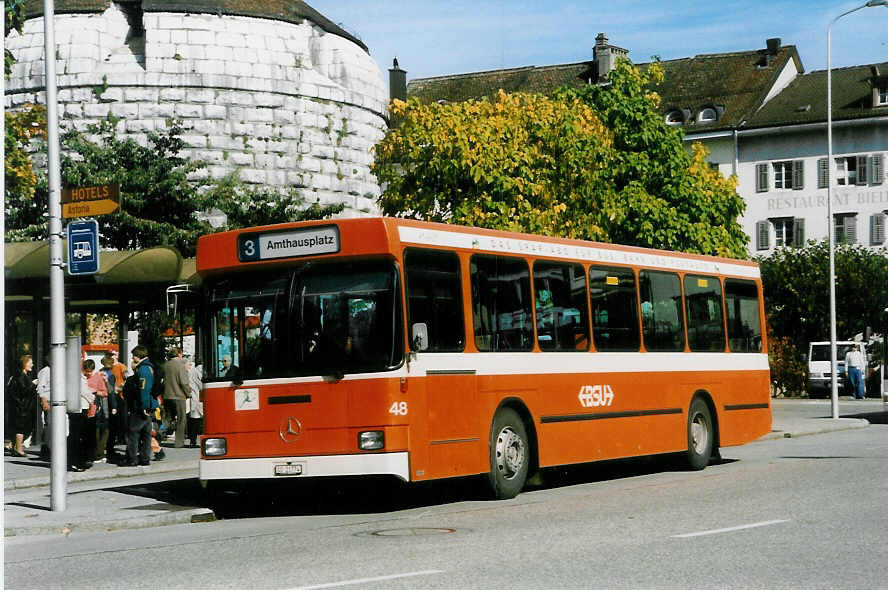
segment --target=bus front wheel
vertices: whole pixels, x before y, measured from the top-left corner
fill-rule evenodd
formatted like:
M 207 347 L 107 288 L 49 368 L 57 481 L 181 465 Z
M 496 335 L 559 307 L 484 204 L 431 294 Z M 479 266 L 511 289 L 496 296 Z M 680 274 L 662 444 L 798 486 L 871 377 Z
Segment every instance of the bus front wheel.
M 688 466 L 693 470 L 702 470 L 709 464 L 714 444 L 714 432 L 712 416 L 709 407 L 703 399 L 697 397 L 692 402 L 689 410 L 687 428 L 688 448 L 686 458 Z
M 499 500 L 514 498 L 524 487 L 527 477 L 530 460 L 530 452 L 526 430 L 523 421 L 515 411 L 509 408 L 505 408 L 496 413 L 491 430 L 490 447 L 490 461 L 489 484 L 494 497 Z

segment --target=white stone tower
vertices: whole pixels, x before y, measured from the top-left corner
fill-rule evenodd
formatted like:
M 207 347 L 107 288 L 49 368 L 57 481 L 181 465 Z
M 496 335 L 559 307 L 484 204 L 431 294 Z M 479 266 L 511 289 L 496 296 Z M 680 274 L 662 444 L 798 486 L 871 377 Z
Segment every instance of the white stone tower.
M 204 173 L 219 178 L 236 169 L 247 183 L 299 188 L 309 202 L 345 203 L 350 214 L 373 213 L 380 188 L 370 172 L 371 150 L 387 129 L 387 86 L 364 44 L 300 0 L 55 0 L 59 110 L 62 123 L 81 129 L 111 115 L 119 119 L 116 130 L 144 143 L 150 131 L 162 129 L 170 117 L 183 120 L 189 158 L 207 161 Z M 6 43 L 18 61 L 7 84 L 6 107 L 16 109 L 29 102 L 44 102 L 43 24 L 41 0 L 26 0 L 24 8 L 26 20 L 22 34 L 12 33 Z

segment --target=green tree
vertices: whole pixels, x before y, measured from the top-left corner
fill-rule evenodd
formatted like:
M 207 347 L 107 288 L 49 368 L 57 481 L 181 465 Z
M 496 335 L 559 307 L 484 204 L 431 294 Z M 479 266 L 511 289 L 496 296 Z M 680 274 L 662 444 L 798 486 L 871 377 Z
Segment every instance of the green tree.
M 697 144 L 690 155 L 684 147 L 680 132 L 667 126 L 657 111 L 658 96 L 648 89 L 662 80 L 662 69 L 656 63 L 643 73 L 625 60 L 609 75 L 609 85 L 557 90 L 553 98 L 536 95 L 498 93 L 493 99 L 451 104 L 392 103 L 392 115 L 402 122 L 377 145 L 373 170 L 384 189 L 378 205 L 387 214 L 463 224 L 735 257 L 746 257 L 746 236 L 736 219 L 745 210 L 742 198 L 736 192 L 736 178 L 726 179 L 705 162 L 706 149 Z
M 306 199 L 295 189 L 282 189 L 250 186 L 243 182 L 236 171 L 211 185 L 204 196 L 208 205 L 217 208 L 227 216 L 226 228 L 230 229 L 244 227 L 249 227 L 279 223 L 331 218 L 344 210 L 344 203 L 321 205 L 318 201 L 306 206 Z
M 159 245 L 175 246 L 185 257 L 193 255 L 198 235 L 212 231 L 207 224 L 198 220 L 195 214 L 207 207 L 200 183 L 189 180 L 189 175 L 203 167 L 203 163 L 187 160 L 179 154 L 184 147 L 180 122 L 171 120 L 163 131 L 148 134 L 148 145 L 142 146 L 132 138 L 116 133 L 116 120 L 106 119 L 89 130 L 99 141 L 75 130 L 68 130 L 63 135 L 62 186 L 91 186 L 113 183 L 120 184 L 121 204 L 118 212 L 102 217 L 101 245 L 116 249 L 133 249 Z
M 24 22 L 24 17 L 22 11 L 23 0 L 8 0 L 5 3 L 5 30 L 4 37 L 8 37 L 10 33 L 14 30 L 21 33 Z M 13 55 L 8 49 L 4 48 L 5 52 L 4 58 L 5 62 L 5 75 L 8 79 L 11 73 L 12 67 L 16 60 Z
M 400 126 L 391 130 L 375 149 L 374 173 L 385 189 L 378 202 L 385 214 L 501 229 L 528 231 L 571 237 L 606 239 L 611 219 L 620 213 L 616 197 L 606 180 L 612 156 L 612 137 L 593 113 L 579 101 L 560 101 L 538 95 L 498 93 L 493 99 L 449 104 L 423 105 L 416 101 L 393 101 L 392 115 L 401 119 Z
M 747 257 L 746 244 L 748 239 L 737 220 L 745 209 L 745 203 L 736 190 L 736 177 L 726 178 L 708 165 L 706 148 L 697 142 L 689 155 L 684 145 L 682 130 L 667 126 L 658 110 L 660 99 L 654 89 L 665 79 L 662 67 L 656 61 L 642 71 L 627 60 L 619 60 L 614 70 L 608 73 L 608 85 L 588 85 L 581 88 L 566 88 L 556 92 L 556 96 L 565 99 L 579 99 L 589 105 L 613 134 L 615 154 L 611 179 L 623 205 L 619 222 L 613 225 L 609 238 L 614 242 L 667 249 L 740 258 Z
M 772 348 L 772 374 L 776 381 L 787 384 L 787 389 L 799 391 L 802 386 L 798 374 L 805 369 L 799 362 L 800 355 L 806 352 L 809 341 L 828 340 L 830 335 L 828 267 L 828 242 L 810 242 L 805 248 L 780 248 L 769 256 L 758 259 L 761 271 L 770 339 L 783 342 L 780 348 Z M 872 250 L 861 246 L 841 245 L 835 249 L 836 299 L 836 330 L 838 339 L 849 339 L 869 327 L 880 333 L 886 317 L 883 312 L 888 301 L 888 249 Z
M 198 213 L 216 207 L 228 216 L 227 229 L 285 222 L 327 218 L 342 211 L 343 205 L 308 204 L 297 191 L 244 185 L 235 174 L 215 182 L 193 180 L 193 174 L 204 166 L 203 162 L 186 160 L 181 154 L 184 144 L 181 138 L 182 128 L 178 121 L 169 121 L 165 129 L 148 135 L 148 145 L 141 145 L 131 138 L 116 134 L 114 119 L 109 119 L 91 127 L 88 135 L 74 130 L 62 133 L 61 177 L 63 186 L 91 186 L 112 183 L 120 184 L 121 209 L 102 218 L 100 240 L 102 246 L 117 249 L 133 249 L 164 245 L 174 246 L 185 256 L 194 256 L 198 235 L 215 231 Z M 7 147 L 7 240 L 44 239 L 47 231 L 48 188 L 45 174 L 34 174 L 24 139 L 19 139 L 13 161 Z M 28 131 L 36 114 L 15 115 L 18 128 Z
M 30 155 L 32 140 L 46 139 L 46 119 L 45 108 L 39 105 L 26 105 L 21 111 L 15 112 L 5 111 L 5 163 L 6 219 L 7 231 L 12 227 L 22 227 L 41 223 L 47 205 L 46 200 L 45 179 L 35 171 Z M 42 181 L 43 190 L 37 190 Z

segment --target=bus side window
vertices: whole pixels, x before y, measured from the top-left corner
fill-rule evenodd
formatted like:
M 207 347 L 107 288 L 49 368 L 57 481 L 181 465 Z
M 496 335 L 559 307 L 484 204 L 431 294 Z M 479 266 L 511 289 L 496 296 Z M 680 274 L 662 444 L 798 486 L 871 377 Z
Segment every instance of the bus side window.
M 684 339 L 681 283 L 677 273 L 644 270 L 639 273 L 639 283 L 642 302 L 650 302 L 650 313 L 643 313 L 643 332 L 645 348 L 650 351 L 684 351 Z
M 478 350 L 485 351 L 531 350 L 533 345 L 533 333 L 529 268 L 524 259 L 509 257 L 474 255 L 470 266 L 475 342 Z
M 594 342 L 597 351 L 638 351 L 640 346 L 640 335 L 638 319 L 636 284 L 634 272 L 627 268 L 615 268 L 591 267 L 589 273 L 590 297 Z M 645 301 L 642 305 L 642 312 L 652 304 Z
M 589 341 L 586 299 L 586 283 L 582 266 L 578 264 L 558 263 L 546 261 L 536 261 L 533 266 L 534 286 L 536 297 L 536 319 L 538 344 L 541 350 L 580 351 L 587 350 Z
M 754 282 L 745 280 L 725 279 L 725 298 L 729 348 L 733 352 L 748 352 L 757 353 L 762 351 L 762 335 L 759 305 L 758 290 Z
M 725 347 L 724 325 L 722 311 L 722 295 L 720 281 L 715 277 L 708 276 L 686 275 L 684 279 L 686 308 L 688 325 L 688 340 L 689 348 L 693 351 L 724 351 Z
M 428 346 L 425 352 L 451 352 L 464 350 L 465 335 L 463 317 L 462 294 L 459 257 L 452 252 L 408 248 L 405 252 L 404 257 L 407 299 L 408 325 L 408 334 L 412 333 L 412 325 L 419 323 L 426 323 L 428 335 Z

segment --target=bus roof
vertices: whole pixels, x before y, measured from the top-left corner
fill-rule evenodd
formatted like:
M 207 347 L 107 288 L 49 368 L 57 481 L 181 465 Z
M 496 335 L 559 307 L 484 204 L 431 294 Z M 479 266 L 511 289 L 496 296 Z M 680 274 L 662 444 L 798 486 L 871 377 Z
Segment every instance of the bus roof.
M 296 259 L 321 259 L 333 256 L 346 257 L 384 255 L 396 256 L 406 246 L 438 248 L 497 254 L 507 254 L 590 262 L 600 264 L 647 267 L 698 273 L 720 274 L 750 278 L 760 278 L 758 265 L 751 261 L 611 244 L 388 217 L 371 217 L 288 223 L 236 230 L 202 236 L 198 241 L 197 256 L 197 270 L 203 276 L 239 268 L 248 269 L 291 263 Z

